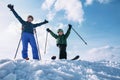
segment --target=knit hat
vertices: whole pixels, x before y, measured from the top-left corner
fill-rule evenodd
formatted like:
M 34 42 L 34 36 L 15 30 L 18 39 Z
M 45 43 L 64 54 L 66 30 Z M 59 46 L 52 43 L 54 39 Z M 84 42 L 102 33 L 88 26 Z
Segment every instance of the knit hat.
M 58 29 L 59 30 L 56 32 L 60 33 L 58 32 L 63 32 L 63 30 L 62 29 Z

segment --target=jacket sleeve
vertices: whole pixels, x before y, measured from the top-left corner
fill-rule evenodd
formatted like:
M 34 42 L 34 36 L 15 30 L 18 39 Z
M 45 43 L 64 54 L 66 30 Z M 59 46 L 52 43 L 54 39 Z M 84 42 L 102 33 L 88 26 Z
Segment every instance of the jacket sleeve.
M 12 10 L 11 10 L 16 18 L 18 19 L 21 24 L 23 24 L 25 22 L 17 13 L 14 9 Z
M 36 27 L 40 26 L 47 23 L 45 22 L 41 22 L 39 23 L 33 24 L 35 28 Z
M 69 38 L 68 37 L 70 34 L 71 29 L 70 26 L 65 34 L 65 38 Z
M 58 38 L 58 35 L 57 35 L 51 31 L 50 30 L 50 34 L 56 39 Z

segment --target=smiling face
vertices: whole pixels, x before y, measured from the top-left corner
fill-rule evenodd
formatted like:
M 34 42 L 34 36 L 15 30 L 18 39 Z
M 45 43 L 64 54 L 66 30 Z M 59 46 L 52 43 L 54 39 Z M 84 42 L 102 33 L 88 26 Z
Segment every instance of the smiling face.
M 58 31 L 58 35 L 63 35 L 64 33 L 62 29 L 58 29 L 57 33 Z
M 32 22 L 33 20 L 33 16 L 29 15 L 27 19 L 28 22 Z
M 63 35 L 65 33 L 61 32 L 58 32 L 58 35 Z

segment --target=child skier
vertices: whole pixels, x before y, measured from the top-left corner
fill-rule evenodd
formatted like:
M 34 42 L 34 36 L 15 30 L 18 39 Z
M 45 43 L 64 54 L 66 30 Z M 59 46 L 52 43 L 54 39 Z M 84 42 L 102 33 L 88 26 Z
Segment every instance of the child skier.
M 70 33 L 72 26 L 71 24 L 68 24 L 69 27 L 66 33 L 64 34 L 63 30 L 62 29 L 58 29 L 57 34 L 58 32 L 58 35 L 54 33 L 48 28 L 46 29 L 49 33 L 50 31 L 50 33 L 57 41 L 56 45 L 57 45 L 58 48 L 59 46 L 59 59 L 67 59 L 67 54 L 66 50 L 67 44 L 67 39 Z
M 29 42 L 32 48 L 33 59 L 39 60 L 38 50 L 37 49 L 36 42 L 34 36 L 34 32 L 33 32 L 35 28 L 44 24 L 48 23 L 48 21 L 46 20 L 43 22 L 35 24 L 32 23 L 33 19 L 34 19 L 33 16 L 29 15 L 27 19 L 27 21 L 24 21 L 17 13 L 14 9 L 14 5 L 8 4 L 8 8 L 12 11 L 14 15 L 19 21 L 22 25 L 22 35 L 21 36 L 23 49 L 22 50 L 22 57 L 27 60 L 29 60 L 28 55 L 28 44 Z

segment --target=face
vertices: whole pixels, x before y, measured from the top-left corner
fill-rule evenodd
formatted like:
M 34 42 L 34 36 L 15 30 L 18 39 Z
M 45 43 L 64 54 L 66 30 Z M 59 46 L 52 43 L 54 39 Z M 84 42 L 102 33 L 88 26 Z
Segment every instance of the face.
M 34 20 L 30 17 L 28 17 L 27 20 L 28 22 L 32 22 Z
M 59 32 L 58 35 L 63 35 L 63 32 Z

